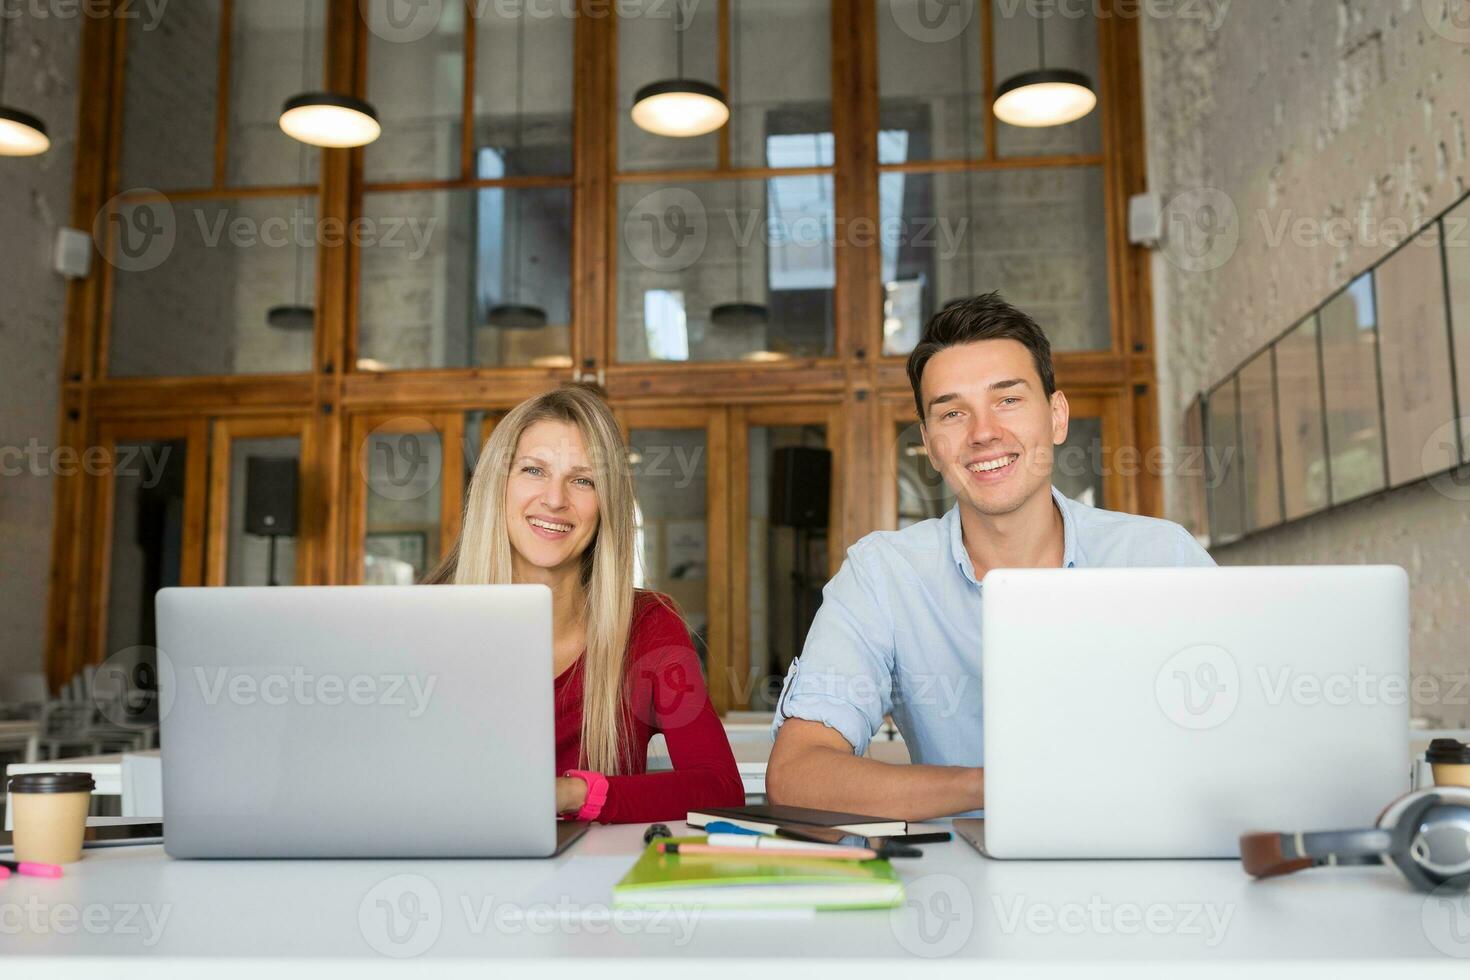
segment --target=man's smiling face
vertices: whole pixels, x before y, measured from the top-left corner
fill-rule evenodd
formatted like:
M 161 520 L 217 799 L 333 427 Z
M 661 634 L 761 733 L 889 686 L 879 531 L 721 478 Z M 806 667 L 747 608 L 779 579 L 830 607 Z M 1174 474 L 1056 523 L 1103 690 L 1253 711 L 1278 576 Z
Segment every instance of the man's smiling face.
M 1008 339 L 991 339 L 953 346 L 936 353 L 924 366 L 920 390 L 925 411 L 922 432 L 930 460 L 958 498 L 987 517 L 1012 513 L 1038 492 L 1050 492 L 1054 447 L 1067 439 L 1068 409 L 1065 397 L 1058 391 L 1048 399 L 1030 351 L 1020 342 Z

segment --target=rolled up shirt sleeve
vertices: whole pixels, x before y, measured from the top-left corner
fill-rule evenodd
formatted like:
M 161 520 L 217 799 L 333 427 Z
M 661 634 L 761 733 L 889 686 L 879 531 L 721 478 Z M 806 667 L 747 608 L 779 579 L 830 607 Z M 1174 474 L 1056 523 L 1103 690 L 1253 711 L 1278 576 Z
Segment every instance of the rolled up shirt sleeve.
M 823 589 L 823 600 L 809 632 L 802 653 L 788 671 L 772 725 L 773 740 L 786 719 L 795 718 L 818 722 L 842 735 L 857 755 L 863 755 L 891 709 L 894 662 L 894 629 L 890 610 L 882 591 L 874 585 L 873 571 L 864 565 L 864 549 L 859 545 L 850 550 L 839 572 Z

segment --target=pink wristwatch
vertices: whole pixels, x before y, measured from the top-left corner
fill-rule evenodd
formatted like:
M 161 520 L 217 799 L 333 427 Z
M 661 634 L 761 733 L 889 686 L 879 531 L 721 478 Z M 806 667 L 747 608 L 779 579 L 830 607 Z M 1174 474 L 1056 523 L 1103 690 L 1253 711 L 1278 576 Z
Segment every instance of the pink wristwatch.
M 568 778 L 577 778 L 583 780 L 587 787 L 587 794 L 583 804 L 573 819 L 580 821 L 593 821 L 599 816 L 606 801 L 609 786 L 607 778 L 600 772 L 578 770 L 569 770 L 562 775 Z

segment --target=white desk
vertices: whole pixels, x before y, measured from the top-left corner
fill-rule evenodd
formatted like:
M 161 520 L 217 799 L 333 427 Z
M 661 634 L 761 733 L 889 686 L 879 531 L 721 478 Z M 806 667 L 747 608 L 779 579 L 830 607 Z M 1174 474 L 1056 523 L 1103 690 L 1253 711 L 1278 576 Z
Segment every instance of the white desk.
M 16 956 L 78 954 L 116 958 L 152 975 L 171 964 L 182 973 L 188 956 L 391 959 L 396 952 L 435 958 L 566 957 L 649 960 L 638 971 L 690 975 L 691 960 L 767 957 L 943 959 L 975 976 L 976 960 L 1132 961 L 1327 958 L 1399 976 L 1407 975 L 1401 958 L 1470 975 L 1470 910 L 1454 933 L 1444 907 L 1428 905 L 1388 868 L 1321 870 L 1271 882 L 1251 882 L 1234 862 L 988 862 L 960 840 L 926 847 L 923 859 L 895 862 L 909 891 L 909 905 L 900 910 L 765 917 L 693 912 L 608 919 L 612 886 L 641 849 L 642 825 L 596 828 L 566 854 L 548 861 L 175 861 L 156 846 L 92 850 L 59 881 L 13 877 L 0 886 L 0 958 L 9 973 Z M 747 976 L 785 968 L 747 963 L 738 971 Z M 118 975 L 87 959 L 92 976 Z M 987 977 L 1020 963 L 987 964 Z

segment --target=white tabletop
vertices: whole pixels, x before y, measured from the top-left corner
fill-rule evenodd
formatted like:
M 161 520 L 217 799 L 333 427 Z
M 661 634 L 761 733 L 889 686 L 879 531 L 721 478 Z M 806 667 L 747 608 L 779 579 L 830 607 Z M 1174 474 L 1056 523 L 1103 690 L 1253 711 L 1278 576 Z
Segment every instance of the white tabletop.
M 788 914 L 610 912 L 612 888 L 640 851 L 642 826 L 596 827 L 564 855 L 550 860 L 186 861 L 169 859 L 158 846 L 92 849 L 58 881 L 15 876 L 0 885 L 0 957 L 77 954 L 125 958 L 206 956 L 348 958 L 640 957 L 688 977 L 689 960 L 758 957 L 972 959 L 1139 960 L 1242 958 L 1325 958 L 1386 967 L 1396 958 L 1470 971 L 1470 903 L 1456 908 L 1415 893 L 1388 867 L 1317 870 L 1269 882 L 1253 882 L 1234 861 L 1096 862 L 998 862 L 984 859 L 961 840 L 924 847 L 924 858 L 895 862 L 909 893 L 901 910 Z

